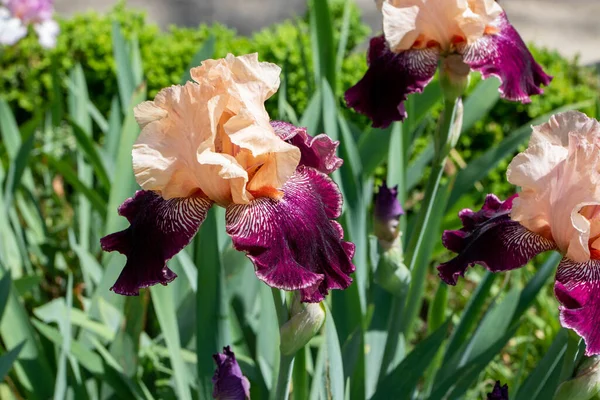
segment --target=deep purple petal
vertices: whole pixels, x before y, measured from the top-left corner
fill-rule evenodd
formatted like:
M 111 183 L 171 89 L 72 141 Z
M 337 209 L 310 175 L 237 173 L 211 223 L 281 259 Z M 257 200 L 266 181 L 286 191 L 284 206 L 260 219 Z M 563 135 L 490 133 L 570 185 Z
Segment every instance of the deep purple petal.
M 271 287 L 287 290 L 300 290 L 303 302 L 321 302 L 330 289 L 345 289 L 353 282 L 349 275 L 356 269 L 351 261 L 354 251 L 354 244 L 343 241 L 343 229 L 334 219 L 340 216 L 342 199 L 337 187 L 329 177 L 311 168 L 300 166 L 295 173 L 282 188 L 284 195 L 280 201 L 269 198 L 259 198 L 246 205 L 232 205 L 227 208 L 226 215 L 227 232 L 232 237 L 234 248 L 245 252 L 254 263 L 257 276 Z
M 600 354 L 600 331 L 598 327 L 600 323 L 600 260 L 592 259 L 584 263 L 577 263 L 567 258 L 563 258 L 557 270 L 554 292 L 561 304 L 559 308 L 561 324 L 565 327 L 572 329 L 586 341 L 586 355 Z
M 250 399 L 250 384 L 248 380 L 243 374 L 235 358 L 235 354 L 231 350 L 229 346 L 223 347 L 223 354 L 219 353 L 212 355 L 217 367 L 214 374 L 212 380 L 214 386 L 212 395 L 214 399 L 223 400 L 243 400 Z
M 335 154 L 340 141 L 334 141 L 324 133 L 313 137 L 307 133 L 306 127 L 297 127 L 292 124 L 281 121 L 272 121 L 271 123 L 277 135 L 282 139 L 299 148 L 301 152 L 301 156 L 300 165 L 302 165 L 313 168 L 325 174 L 329 174 L 341 167 L 344 161 Z
M 368 116 L 372 121 L 372 126 L 385 128 L 395 121 L 403 121 L 406 117 L 406 112 L 403 103 L 409 94 L 416 92 L 420 93 L 433 77 L 437 68 L 439 53 L 436 49 L 409 50 L 399 53 L 393 53 L 389 48 L 383 35 L 371 38 L 367 59 L 369 67 L 363 78 L 355 85 L 346 91 L 345 99 L 349 107 L 353 108 L 358 112 Z
M 115 284 L 111 289 L 116 293 L 124 295 L 139 295 L 139 289 L 151 286 L 159 283 L 165 285 L 173 280 L 177 275 L 167 267 L 166 262 L 185 247 L 191 240 L 205 218 L 208 210 L 212 204 L 209 200 L 199 197 L 180 198 L 165 200 L 158 194 L 152 191 L 139 190 L 133 197 L 126 200 L 118 209 L 119 215 L 126 217 L 130 224 L 128 228 L 122 231 L 111 234 L 101 239 L 102 249 L 106 251 L 117 251 L 127 256 L 127 262 Z
M 493 391 L 487 394 L 487 400 L 509 400 L 508 393 L 508 385 L 506 384 L 502 386 L 500 382 L 501 381 L 496 381 L 495 385 L 494 386 Z
M 495 22 L 499 32 L 486 35 L 473 44 L 467 47 L 463 56 L 464 62 L 474 70 L 480 71 L 483 77 L 497 76 L 501 82 L 500 91 L 504 99 L 526 103 L 531 101 L 529 96 L 543 93 L 540 84 L 548 85 L 552 79 L 536 62 L 518 33 L 507 19 L 506 14 L 502 13 Z
M 490 194 L 486 198 L 484 205 L 480 211 L 464 210 L 459 213 L 464 227 L 457 231 L 445 231 L 442 238 L 443 245 L 450 250 L 459 253 L 455 258 L 437 267 L 441 279 L 448 284 L 455 285 L 459 276 L 464 276 L 467 268 L 478 263 L 493 272 L 505 271 L 515 269 L 524 265 L 537 254 L 555 248 L 555 244 L 551 241 L 528 230 L 519 223 L 510 219 L 510 212 L 515 195 L 503 202 L 494 195 Z

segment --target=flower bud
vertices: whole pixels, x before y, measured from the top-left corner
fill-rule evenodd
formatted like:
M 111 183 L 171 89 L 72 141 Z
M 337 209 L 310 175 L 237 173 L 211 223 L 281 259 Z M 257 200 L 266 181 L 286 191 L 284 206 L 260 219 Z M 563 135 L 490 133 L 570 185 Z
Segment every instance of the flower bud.
M 584 358 L 578 368 L 574 378 L 564 382 L 557 389 L 554 399 L 557 400 L 584 399 L 588 399 L 593 397 L 600 392 L 600 356 L 592 356 L 594 357 Z
M 300 294 L 295 291 L 290 312 L 291 316 L 289 320 L 280 328 L 280 350 L 283 355 L 293 355 L 301 348 L 308 343 L 310 339 L 316 335 L 322 326 L 325 320 L 325 309 L 322 303 L 302 303 Z
M 439 65 L 439 80 L 445 100 L 453 100 L 462 96 L 469 83 L 470 68 L 469 65 L 465 64 L 461 55 L 456 54 L 452 54 L 445 57 L 441 58 Z
M 212 395 L 214 399 L 221 400 L 229 399 L 242 400 L 250 399 L 250 384 L 248 380 L 243 374 L 236 360 L 235 355 L 229 346 L 223 347 L 223 353 L 218 353 L 212 356 L 217 366 L 215 373 L 212 380 L 214 386 Z
M 400 297 L 408 290 L 410 284 L 411 278 L 410 272 L 403 262 L 403 257 L 402 246 L 400 242 L 400 237 L 397 237 L 393 244 L 387 249 L 380 248 L 380 256 L 375 276 L 375 280 L 377 284 L 395 296 Z
M 500 381 L 496 381 L 495 385 L 494 386 L 493 391 L 487 394 L 487 400 L 509 400 L 508 395 L 508 386 L 507 384 L 501 385 Z
M 398 193 L 397 186 L 392 188 L 388 188 L 385 182 L 380 187 L 375 199 L 374 212 L 374 234 L 379 240 L 381 246 L 388 249 L 399 235 L 399 218 L 404 212 L 397 198 Z

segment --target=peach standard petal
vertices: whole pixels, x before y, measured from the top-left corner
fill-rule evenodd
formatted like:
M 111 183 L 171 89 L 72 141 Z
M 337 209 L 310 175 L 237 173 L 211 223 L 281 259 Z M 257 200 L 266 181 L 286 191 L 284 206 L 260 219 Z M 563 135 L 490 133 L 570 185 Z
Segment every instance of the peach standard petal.
M 600 202 L 600 124 L 581 113 L 570 111 L 553 116 L 548 123 L 533 127 L 533 133 L 528 148 L 513 159 L 508 168 L 507 175 L 509 182 L 521 187 L 522 191 L 515 201 L 511 214 L 512 219 L 519 222 L 528 229 L 555 241 L 558 247 L 567 257 L 576 262 L 584 262 L 590 259 L 590 245 L 600 234 L 600 216 L 596 209 Z
M 483 36 L 490 28 L 495 20 L 502 12 L 502 8 L 493 0 L 387 0 L 382 3 L 381 8 L 383 15 L 383 29 L 391 51 L 399 52 L 413 48 L 423 48 L 431 46 L 438 46 L 444 51 L 450 51 L 459 43 L 472 43 Z
M 201 66 L 193 69 L 191 74 L 195 82 L 189 82 L 182 86 L 173 86 L 158 93 L 154 101 L 141 103 L 135 110 L 135 117 L 143 131 L 133 149 L 134 173 L 139 184 L 146 190 L 158 191 L 166 199 L 189 196 L 198 190 L 215 203 L 225 206 L 231 203 L 246 204 L 255 197 L 264 195 L 277 198 L 279 190 L 294 172 L 300 160 L 300 150 L 276 136 L 263 103 L 278 89 L 280 68 L 273 64 L 258 62 L 257 54 L 238 57 L 228 55 L 225 59 L 205 61 Z

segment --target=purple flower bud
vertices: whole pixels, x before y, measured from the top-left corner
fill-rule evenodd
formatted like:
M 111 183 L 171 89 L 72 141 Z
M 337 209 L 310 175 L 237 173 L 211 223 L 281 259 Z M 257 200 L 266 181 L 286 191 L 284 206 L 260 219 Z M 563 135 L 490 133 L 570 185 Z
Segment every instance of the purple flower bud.
M 385 182 L 378 188 L 380 189 L 375 197 L 374 214 L 374 233 L 380 241 L 389 242 L 393 242 L 398 235 L 398 224 L 400 216 L 405 213 L 397 199 L 398 191 L 396 186 L 392 188 L 388 188 Z
M 250 399 L 250 384 L 248 380 L 243 374 L 235 358 L 235 354 L 231 350 L 229 346 L 223 347 L 223 354 L 220 353 L 213 355 L 217 368 L 212 379 L 214 387 L 212 397 L 218 400 L 245 400 Z
M 487 394 L 487 400 L 509 400 L 508 393 L 508 385 L 506 384 L 502 386 L 501 385 L 500 381 L 496 381 L 495 385 L 494 386 L 493 391 Z

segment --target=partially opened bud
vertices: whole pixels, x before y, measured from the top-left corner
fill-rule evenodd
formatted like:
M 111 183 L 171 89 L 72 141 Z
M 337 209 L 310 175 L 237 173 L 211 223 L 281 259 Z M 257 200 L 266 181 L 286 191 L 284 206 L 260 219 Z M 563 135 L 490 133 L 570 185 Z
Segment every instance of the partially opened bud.
M 246 400 L 250 399 L 250 384 L 248 380 L 243 374 L 236 360 L 235 355 L 229 346 L 223 347 L 223 353 L 218 353 L 212 356 L 217 366 L 212 381 L 214 386 L 212 396 L 218 400 Z
M 316 335 L 322 326 L 325 320 L 325 309 L 322 303 L 302 303 L 298 292 L 295 292 L 290 312 L 291 316 L 289 320 L 280 328 L 280 350 L 283 355 L 292 355 L 308 343 L 310 339 Z
M 397 199 L 398 194 L 397 187 L 388 188 L 385 182 L 380 187 L 375 199 L 374 212 L 374 234 L 379 240 L 381 246 L 386 248 L 390 247 L 399 234 L 399 218 L 404 212 L 400 204 Z
M 493 391 L 487 394 L 487 400 L 509 400 L 508 393 L 508 386 L 507 384 L 503 385 L 501 385 L 500 381 L 496 381 L 496 382 L 494 386 Z

